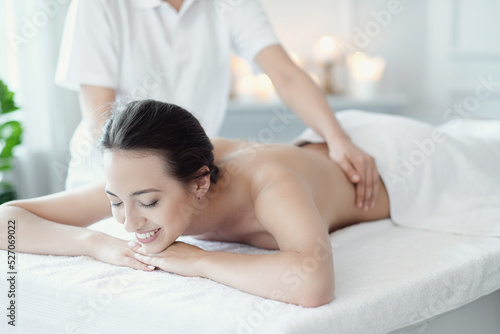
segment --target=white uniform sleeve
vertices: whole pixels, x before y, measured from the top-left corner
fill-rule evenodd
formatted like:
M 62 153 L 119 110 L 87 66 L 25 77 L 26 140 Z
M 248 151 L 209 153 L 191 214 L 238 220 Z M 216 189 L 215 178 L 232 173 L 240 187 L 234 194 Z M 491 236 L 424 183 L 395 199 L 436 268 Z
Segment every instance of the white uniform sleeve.
M 116 89 L 119 78 L 119 60 L 116 33 L 113 18 L 109 7 L 105 0 L 73 0 L 68 10 L 60 51 L 55 83 L 63 87 L 75 90 L 79 90 L 81 84 L 101 86 Z
M 225 15 L 229 16 L 230 27 L 231 45 L 234 52 L 248 61 L 255 73 L 259 73 L 262 71 L 255 62 L 254 59 L 257 54 L 266 47 L 275 44 L 280 44 L 279 40 L 275 34 L 266 14 L 258 0 L 241 0 L 237 1 L 233 1 L 234 7 L 226 11 Z

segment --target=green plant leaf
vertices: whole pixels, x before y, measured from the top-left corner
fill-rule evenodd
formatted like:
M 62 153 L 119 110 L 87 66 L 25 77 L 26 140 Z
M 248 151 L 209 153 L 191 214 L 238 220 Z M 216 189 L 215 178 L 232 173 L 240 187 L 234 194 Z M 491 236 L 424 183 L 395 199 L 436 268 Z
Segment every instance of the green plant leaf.
M 10 121 L 0 125 L 0 143 L 2 144 L 2 148 L 0 152 L 0 159 L 10 158 L 13 156 L 12 152 L 13 148 L 21 143 L 22 128 L 21 124 L 17 121 Z
M 12 169 L 13 148 L 21 143 L 23 130 L 21 124 L 17 121 L 12 120 L 12 121 L 3 122 L 2 117 L 3 115 L 19 109 L 15 102 L 14 97 L 15 94 L 9 90 L 6 84 L 0 79 L 0 172 L 4 172 Z M 14 186 L 8 182 L 2 181 L 0 184 L 0 204 L 16 199 L 16 194 Z
M 14 96 L 15 94 L 13 92 L 9 91 L 8 86 L 3 83 L 4 82 L 0 80 L 0 114 L 4 114 L 12 112 L 19 109 L 14 100 Z
M 3 181 L 1 182 L 0 183 L 0 204 L 2 204 L 9 201 L 15 200 L 17 196 L 14 187 L 9 182 Z

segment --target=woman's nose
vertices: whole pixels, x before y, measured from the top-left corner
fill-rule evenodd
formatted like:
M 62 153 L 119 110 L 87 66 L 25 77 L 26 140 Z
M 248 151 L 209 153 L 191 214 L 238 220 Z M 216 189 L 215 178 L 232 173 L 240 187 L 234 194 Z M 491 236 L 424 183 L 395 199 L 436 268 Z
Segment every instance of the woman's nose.
M 132 212 L 126 212 L 123 218 L 123 223 L 126 231 L 129 232 L 134 232 L 138 230 L 143 226 L 145 222 L 145 218 Z

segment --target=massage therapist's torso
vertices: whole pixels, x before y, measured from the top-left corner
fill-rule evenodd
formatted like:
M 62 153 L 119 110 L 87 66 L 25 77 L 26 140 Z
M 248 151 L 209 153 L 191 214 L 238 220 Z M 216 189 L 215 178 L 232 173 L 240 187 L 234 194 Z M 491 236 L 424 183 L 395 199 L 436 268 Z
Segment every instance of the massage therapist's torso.
M 310 191 L 326 229 L 330 232 L 359 222 L 377 220 L 389 217 L 389 202 L 387 192 L 382 182 L 375 206 L 365 212 L 355 205 L 355 186 L 349 182 L 341 169 L 329 159 L 326 144 L 311 144 L 301 147 L 277 144 L 271 144 L 261 145 L 244 141 L 216 138 L 211 140 L 214 146 L 215 163 L 221 168 L 221 176 L 213 192 L 209 195 L 211 208 L 220 212 L 214 215 L 221 219 L 220 211 L 226 213 L 221 217 L 228 220 L 228 224 L 224 224 L 225 228 L 195 236 L 201 239 L 241 242 L 268 249 L 279 249 L 273 236 L 264 229 L 255 216 L 253 204 L 254 202 L 252 185 L 257 178 L 281 174 L 292 175 L 301 179 Z M 281 201 L 279 197 L 274 201 Z M 295 196 L 292 192 L 289 196 Z

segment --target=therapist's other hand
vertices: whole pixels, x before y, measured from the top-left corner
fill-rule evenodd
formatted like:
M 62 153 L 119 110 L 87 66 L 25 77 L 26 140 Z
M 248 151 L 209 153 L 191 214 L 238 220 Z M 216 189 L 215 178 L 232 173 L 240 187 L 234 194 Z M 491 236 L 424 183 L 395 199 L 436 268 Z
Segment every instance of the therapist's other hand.
M 90 255 L 99 261 L 108 263 L 119 266 L 125 266 L 146 271 L 153 271 L 155 268 L 146 264 L 140 261 L 134 256 L 135 252 L 129 248 L 128 241 L 113 237 L 104 233 L 99 233 L 92 237 L 92 252 Z
M 374 158 L 363 151 L 353 144 L 349 138 L 344 138 L 328 145 L 330 158 L 339 165 L 346 175 L 349 180 L 356 186 L 356 191 L 355 202 L 358 207 L 364 210 L 367 210 L 375 205 L 375 200 L 379 193 L 380 181 L 378 172 Z

